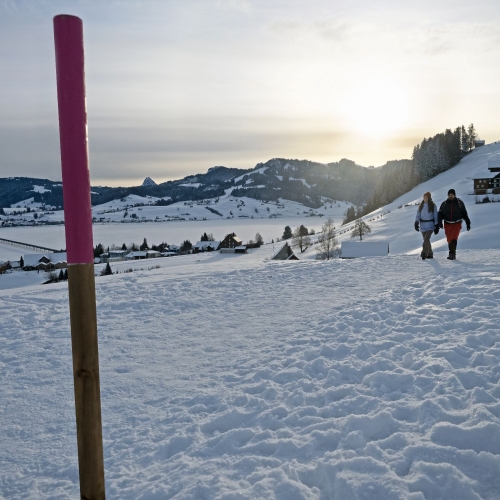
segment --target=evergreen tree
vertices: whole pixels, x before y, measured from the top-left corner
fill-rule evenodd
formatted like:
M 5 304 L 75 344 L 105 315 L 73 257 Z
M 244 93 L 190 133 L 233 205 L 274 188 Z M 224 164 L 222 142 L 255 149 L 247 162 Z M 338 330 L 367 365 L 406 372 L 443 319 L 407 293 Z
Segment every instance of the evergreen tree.
M 475 146 L 475 142 L 477 138 L 477 134 L 473 124 L 471 123 L 468 128 L 467 130 L 468 138 L 468 146 L 470 152 Z
M 64 271 L 64 280 L 68 280 L 68 272 L 67 267 Z
M 149 248 L 146 238 L 144 238 L 143 242 L 140 247 L 141 252 L 142 251 L 146 251 L 150 249 Z
M 102 276 L 112 275 L 113 273 L 111 268 L 109 262 L 108 262 L 105 267 L 106 268 L 103 268 L 100 274 Z
M 290 226 L 285 226 L 285 228 L 282 237 L 283 240 L 289 239 L 293 237 L 293 234 L 291 229 Z
M 59 275 L 58 277 L 59 281 L 65 280 L 64 279 L 64 274 L 62 269 L 60 269 Z
M 24 266 L 24 261 L 23 256 L 21 256 L 20 261 L 20 267 L 23 268 Z
M 346 211 L 344 215 L 344 219 L 342 223 L 342 225 L 344 225 L 356 219 L 356 213 L 355 208 L 352 204 Z
M 121 249 L 121 250 L 126 251 L 127 249 L 127 247 L 125 243 L 123 243 Z
M 466 154 L 469 150 L 469 138 L 466 130 L 464 126 L 462 124 L 461 129 L 461 149 L 464 154 Z
M 104 253 L 104 248 L 102 244 L 100 243 L 96 245 L 94 249 L 94 257 L 98 257 Z
M 189 240 L 185 240 L 182 244 L 180 249 L 182 253 L 183 252 L 187 252 L 191 251 L 193 246 L 191 242 Z
M 301 236 L 307 236 L 309 233 L 308 229 L 303 225 L 302 225 L 298 228 Z

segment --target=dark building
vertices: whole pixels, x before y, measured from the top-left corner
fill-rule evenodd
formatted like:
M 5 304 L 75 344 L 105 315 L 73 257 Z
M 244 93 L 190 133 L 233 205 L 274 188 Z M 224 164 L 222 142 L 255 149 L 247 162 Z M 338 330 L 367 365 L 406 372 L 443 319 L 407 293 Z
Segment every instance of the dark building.
M 220 249 L 227 248 L 234 248 L 242 246 L 242 241 L 234 232 L 225 236 L 225 237 L 221 242 L 219 247 Z

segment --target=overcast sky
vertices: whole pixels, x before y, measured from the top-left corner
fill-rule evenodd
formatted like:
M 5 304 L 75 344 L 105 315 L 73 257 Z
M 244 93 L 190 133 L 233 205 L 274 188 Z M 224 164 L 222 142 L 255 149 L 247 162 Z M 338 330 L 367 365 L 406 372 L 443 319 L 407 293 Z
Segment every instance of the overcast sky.
M 481 138 L 489 142 L 500 140 L 500 1 L 422 0 L 290 0 L 168 0 L 156 1 L 38 0 L 0 0 L 0 177 L 27 176 L 60 180 L 60 166 L 52 16 L 64 13 L 82 17 L 84 25 L 91 183 L 106 185 L 137 185 L 148 175 L 158 182 L 204 172 L 214 165 L 249 168 L 276 156 L 326 162 L 348 158 L 364 166 L 379 166 L 392 159 L 410 158 L 414 146 L 427 136 L 473 122 Z

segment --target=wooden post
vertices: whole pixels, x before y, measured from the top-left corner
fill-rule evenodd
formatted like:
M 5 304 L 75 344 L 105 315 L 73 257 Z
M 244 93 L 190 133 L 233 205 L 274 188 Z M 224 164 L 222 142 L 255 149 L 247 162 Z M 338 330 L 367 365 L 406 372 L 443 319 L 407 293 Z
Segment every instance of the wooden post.
M 105 492 L 98 352 L 91 207 L 87 141 L 87 126 L 85 94 L 83 35 L 83 23 L 77 16 L 59 15 L 54 18 L 54 27 L 60 138 L 66 242 L 68 269 L 68 279 L 75 402 L 81 500 L 105 500 Z

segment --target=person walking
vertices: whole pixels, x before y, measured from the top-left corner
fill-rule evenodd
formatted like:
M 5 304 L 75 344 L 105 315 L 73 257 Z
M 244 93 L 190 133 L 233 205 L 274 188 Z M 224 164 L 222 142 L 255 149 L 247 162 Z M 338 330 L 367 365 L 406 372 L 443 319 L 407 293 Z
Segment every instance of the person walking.
M 443 202 L 440 207 L 438 212 L 439 222 L 439 227 L 444 229 L 448 244 L 449 251 L 448 260 L 455 260 L 456 256 L 456 251 L 459 234 L 462 228 L 462 220 L 465 220 L 467 232 L 471 229 L 471 223 L 465 206 L 462 200 L 456 197 L 456 193 L 454 189 L 450 189 L 448 192 L 448 199 Z
M 414 225 L 416 232 L 420 231 L 423 238 L 421 257 L 424 261 L 427 258 L 433 258 L 433 253 L 430 241 L 433 232 L 438 235 L 439 229 L 438 210 L 436 204 L 433 202 L 430 191 L 423 194 L 423 199 L 420 204 L 416 216 Z

